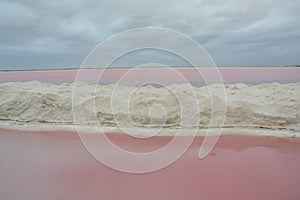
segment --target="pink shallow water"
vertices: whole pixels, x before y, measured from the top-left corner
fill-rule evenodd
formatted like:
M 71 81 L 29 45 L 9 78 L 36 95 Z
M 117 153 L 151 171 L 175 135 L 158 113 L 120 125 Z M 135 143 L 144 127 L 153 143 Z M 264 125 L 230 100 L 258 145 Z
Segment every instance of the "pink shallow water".
M 239 82 L 256 84 L 254 83 L 269 82 L 279 82 L 283 83 L 300 81 L 300 67 L 263 67 L 259 68 L 251 67 L 242 67 L 238 68 L 217 68 L 224 82 L 229 83 L 235 83 Z M 54 83 L 71 82 L 75 80 L 78 70 L 54 70 L 52 71 L 22 71 L 0 72 L 0 83 L 7 82 L 18 81 L 22 82 L 26 81 L 37 80 L 41 82 L 50 82 Z M 162 69 L 153 69 L 149 68 L 147 69 L 136 69 L 127 74 L 127 83 L 134 83 L 137 81 L 141 82 L 141 83 L 154 80 L 160 83 L 166 84 L 179 83 L 178 77 L 179 75 L 173 72 L 174 70 L 166 68 Z M 122 76 L 127 73 L 130 69 L 115 69 L 111 70 L 95 69 L 86 69 L 80 71 L 80 80 L 91 83 L 97 82 L 99 73 L 105 72 L 101 78 L 100 82 L 104 84 L 117 82 Z M 212 83 L 219 82 L 215 75 L 217 71 L 212 68 L 199 68 L 199 72 L 192 68 L 175 68 L 179 74 L 183 75 L 192 85 L 205 85 L 202 75 L 209 79 L 208 82 Z
M 93 158 L 85 149 L 76 133 L 68 132 L 32 132 L 16 131 L 0 129 L 0 158 L 1 162 L 0 169 L 0 199 L 71 199 L 75 200 L 84 199 L 194 199 L 216 200 L 220 199 L 267 200 L 265 199 L 280 200 L 284 199 L 295 200 L 300 199 L 300 192 L 299 188 L 300 182 L 300 139 L 290 138 L 272 138 L 241 136 L 222 136 L 213 151 L 203 161 L 197 158 L 199 147 L 203 141 L 203 137 L 197 137 L 190 148 L 180 159 L 170 166 L 156 172 L 144 174 L 129 174 L 116 171 L 105 166 Z M 115 134 L 109 136 L 113 141 L 125 147 L 144 148 L 145 144 L 142 139 L 133 139 L 125 135 Z M 170 137 L 158 137 L 152 138 L 152 142 L 147 144 L 147 148 L 151 149 L 163 145 L 170 140 Z M 96 136 L 91 135 L 91 139 Z M 141 144 L 136 141 L 141 140 Z

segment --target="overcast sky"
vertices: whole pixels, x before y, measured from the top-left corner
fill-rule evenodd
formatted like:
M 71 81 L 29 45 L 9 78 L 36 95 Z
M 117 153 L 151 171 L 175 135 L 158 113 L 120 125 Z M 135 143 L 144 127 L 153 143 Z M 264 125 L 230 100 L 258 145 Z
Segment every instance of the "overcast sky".
M 188 35 L 204 46 L 218 66 L 292 65 L 300 64 L 300 1 L 294 0 L 201 0 L 180 1 L 176 0 L 163 1 L 157 0 L 143 1 L 139 0 L 123 1 L 100 1 L 70 0 L 48 1 L 33 0 L 21 1 L 11 1 L 0 0 L 0 69 L 13 69 L 66 68 L 79 67 L 86 55 L 100 42 L 112 35 L 125 30 L 141 27 L 158 27 L 174 29 Z M 152 54 L 155 59 L 150 61 L 173 65 L 185 64 L 162 52 L 159 56 Z M 127 62 L 132 60 L 132 64 L 148 62 L 143 56 L 128 56 Z

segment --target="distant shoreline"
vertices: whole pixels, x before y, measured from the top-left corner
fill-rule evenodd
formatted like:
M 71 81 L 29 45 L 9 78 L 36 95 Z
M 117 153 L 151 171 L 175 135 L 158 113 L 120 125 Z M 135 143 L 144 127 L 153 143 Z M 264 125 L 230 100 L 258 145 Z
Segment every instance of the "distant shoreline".
M 83 69 L 88 69 L 92 70 L 101 69 L 107 69 L 111 70 L 116 69 L 129 69 L 134 67 L 114 67 L 106 68 L 102 67 L 96 68 L 83 68 L 71 67 L 69 68 L 52 68 L 30 69 L 0 69 L 0 72 L 16 72 L 21 71 L 19 72 L 34 71 L 67 71 Z M 300 67 L 300 65 L 288 65 L 284 66 L 216 66 L 219 68 L 224 68 L 228 69 L 233 68 L 274 68 L 296 68 Z M 184 68 L 193 68 L 193 66 L 171 66 L 167 67 L 155 67 L 151 68 L 147 67 L 142 67 L 138 69 L 154 69 L 159 68 L 157 69 L 170 68 L 179 68 L 177 69 Z M 212 67 L 198 67 L 201 68 L 211 68 L 215 66 L 210 66 Z

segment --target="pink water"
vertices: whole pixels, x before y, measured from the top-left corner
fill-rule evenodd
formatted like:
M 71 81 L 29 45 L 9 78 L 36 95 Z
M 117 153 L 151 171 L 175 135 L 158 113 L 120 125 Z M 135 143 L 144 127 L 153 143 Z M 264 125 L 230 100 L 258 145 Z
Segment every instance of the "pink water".
M 300 182 L 300 139 L 292 139 L 266 138 L 242 136 L 222 136 L 213 151 L 203 161 L 197 158 L 199 147 L 203 141 L 203 137 L 197 137 L 193 144 L 181 158 L 171 166 L 156 172 L 144 174 L 127 174 L 113 170 L 101 164 L 89 154 L 81 143 L 76 133 L 64 132 L 30 132 L 10 131 L 1 129 L 0 134 L 1 163 L 0 178 L 0 199 L 42 199 L 46 200 L 61 199 L 149 199 L 198 199 L 213 200 L 222 199 L 264 200 L 268 199 L 277 200 L 287 199 L 292 200 L 300 200 L 300 192 L 299 188 Z M 116 134 L 110 136 L 113 141 L 130 148 L 144 148 L 144 142 L 139 143 L 124 135 Z M 152 142 L 147 144 L 149 149 L 162 145 L 170 139 L 169 137 L 152 138 Z
M 263 67 L 259 68 L 249 67 L 242 67 L 238 68 L 219 68 L 219 71 L 225 83 L 233 83 L 240 82 L 253 84 L 263 82 L 274 82 L 274 81 L 283 83 L 300 81 L 300 67 Z M 22 82 L 26 81 L 37 80 L 41 82 L 50 82 L 55 83 L 70 82 L 75 81 L 77 70 L 54 70 L 52 71 L 31 71 L 23 72 L 25 71 L 0 72 L 0 83 L 7 82 L 18 81 Z M 171 73 L 172 69 L 164 68 L 166 69 L 136 69 L 130 73 L 130 77 L 133 83 L 137 81 L 142 82 L 153 81 L 153 79 L 158 82 L 167 84 L 178 83 L 178 77 Z M 93 83 L 98 79 L 97 74 L 105 71 L 100 81 L 100 82 L 105 84 L 110 83 L 114 83 L 119 80 L 121 76 L 128 72 L 128 69 L 115 69 L 111 70 L 95 69 L 86 69 L 81 71 L 81 81 Z M 200 74 L 194 68 L 177 68 L 175 69 L 194 85 L 203 85 L 204 81 Z M 199 68 L 200 73 L 208 75 L 213 74 L 217 72 L 211 68 Z M 209 77 L 211 82 L 218 81 L 215 77 Z

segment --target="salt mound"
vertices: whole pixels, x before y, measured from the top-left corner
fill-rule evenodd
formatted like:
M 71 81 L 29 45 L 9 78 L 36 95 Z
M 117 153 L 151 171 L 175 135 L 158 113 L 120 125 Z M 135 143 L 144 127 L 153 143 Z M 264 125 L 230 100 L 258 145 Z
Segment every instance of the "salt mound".
M 193 87 L 188 84 L 181 84 L 158 88 L 149 85 L 141 87 L 136 86 L 128 87 L 120 85 L 90 85 L 83 83 L 75 83 L 71 84 L 66 83 L 58 85 L 34 81 L 22 83 L 8 83 L 0 84 L 0 120 L 37 123 L 70 124 L 74 124 L 73 113 L 77 116 L 76 124 L 87 125 L 115 126 L 132 124 L 138 127 L 160 127 L 177 128 L 181 126 L 181 116 L 183 107 L 188 110 L 187 115 L 195 109 L 190 102 L 195 101 L 195 96 L 199 107 L 199 113 L 200 119 L 197 126 L 201 128 L 208 128 L 211 118 L 211 101 L 217 104 L 223 102 L 224 98 L 221 94 L 216 93 L 211 96 L 208 89 L 221 88 L 221 85 L 215 84 L 204 87 Z M 237 127 L 244 128 L 260 128 L 280 130 L 300 131 L 300 83 L 278 84 L 280 83 L 264 83 L 257 85 L 235 84 L 225 85 L 226 101 L 226 115 L 224 127 L 231 128 Z M 73 88 L 75 84 L 76 90 L 72 99 Z M 192 88 L 193 94 L 187 89 Z

